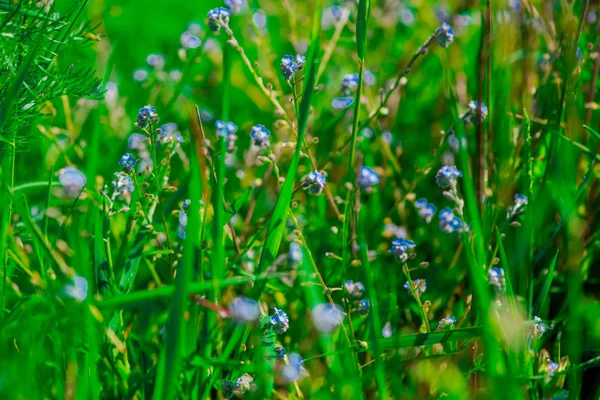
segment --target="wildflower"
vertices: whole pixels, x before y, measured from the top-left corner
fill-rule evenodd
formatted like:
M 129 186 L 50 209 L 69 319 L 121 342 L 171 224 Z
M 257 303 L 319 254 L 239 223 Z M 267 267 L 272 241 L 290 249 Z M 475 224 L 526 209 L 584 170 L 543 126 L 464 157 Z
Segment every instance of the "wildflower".
M 154 123 L 158 122 L 158 115 L 155 110 L 155 109 L 152 105 L 148 105 L 139 109 L 137 120 L 137 126 L 141 129 L 145 129 L 150 123 Z
M 481 103 L 476 100 L 474 100 L 468 103 L 468 110 L 462 118 L 462 122 L 465 124 L 471 124 L 469 123 L 479 124 L 484 121 L 488 114 L 488 110 L 484 103 Z
M 83 302 L 87 298 L 88 288 L 88 283 L 86 279 L 80 276 L 76 275 L 73 278 L 73 285 L 65 285 L 63 288 L 64 294 L 78 301 Z
M 182 72 L 178 69 L 172 69 L 169 73 L 169 78 L 173 81 L 175 82 L 179 82 L 181 80 L 182 76 Z
M 409 257 L 408 251 L 415 247 L 415 242 L 401 238 L 392 240 L 392 248 L 388 251 L 391 253 L 400 261 L 406 261 Z
M 301 69 L 303 68 L 305 63 L 306 63 L 306 57 L 300 54 L 297 54 L 296 57 L 296 63 L 298 64 L 298 68 Z
M 439 225 L 441 230 L 447 233 L 451 233 L 456 231 L 460 231 L 462 227 L 462 220 L 454 215 L 453 211 L 448 207 L 447 207 L 440 211 L 440 223 Z
M 224 398 L 230 399 L 236 397 L 241 397 L 247 392 L 251 390 L 253 379 L 250 375 L 246 373 L 241 376 L 237 379 L 235 383 L 230 380 L 222 379 L 222 390 Z
M 190 205 L 191 205 L 191 200 L 189 199 L 185 199 L 182 205 L 182 210 L 187 213 L 188 210 Z
M 504 271 L 502 268 L 494 267 L 489 270 L 488 275 L 489 280 L 490 284 L 496 288 L 498 292 L 503 293 L 505 289 L 506 283 Z
M 180 37 L 180 41 L 182 48 L 187 49 L 193 49 L 198 48 L 201 44 L 202 43 L 200 38 L 190 32 L 190 31 L 186 31 L 182 33 Z
M 113 183 L 114 190 L 113 199 L 117 196 L 126 196 L 134 191 L 134 187 L 132 178 L 125 173 L 121 172 L 122 173 L 114 173 L 117 178 Z
M 138 133 L 132 133 L 128 139 L 128 148 L 134 150 L 142 151 L 146 150 L 147 139 L 146 136 Z
M 521 214 L 524 210 L 524 208 L 528 203 L 528 199 L 525 195 L 519 194 L 515 194 L 514 198 L 514 202 L 513 206 L 508 208 L 507 213 L 507 219 L 511 219 L 517 215 Z
M 217 135 L 219 136 L 226 137 L 235 133 L 238 129 L 238 128 L 234 123 L 230 122 L 226 122 L 219 120 L 216 121 Z
M 386 322 L 383 328 L 382 329 L 382 336 L 385 338 L 391 337 L 393 334 L 393 333 L 390 321 Z
M 427 199 L 423 198 L 420 198 L 422 199 L 418 199 L 415 203 L 415 205 L 419 210 L 419 215 L 426 220 L 428 224 L 437 210 L 434 204 L 428 203 Z
M 341 87 L 341 91 L 346 95 L 350 94 L 351 93 L 355 90 L 357 89 L 359 82 L 359 77 L 357 73 L 352 73 L 354 74 L 347 74 L 342 78 Z
M 386 222 L 383 229 L 382 236 L 389 239 L 390 238 L 401 238 L 407 236 L 407 232 L 405 228 L 401 226 L 399 226 L 391 222 Z
M 149 72 L 145 69 L 143 68 L 139 68 L 135 70 L 133 74 L 133 79 L 137 82 L 142 82 L 146 80 L 149 76 Z
M 230 12 L 236 13 L 240 12 L 245 6 L 247 1 L 243 0 L 225 0 L 225 5 L 232 11 Z
M 363 78 L 364 84 L 367 86 L 371 86 L 375 85 L 376 81 L 376 78 L 374 74 L 371 70 L 367 69 L 364 71 Z
M 80 194 L 87 183 L 87 180 L 84 174 L 75 167 L 66 167 L 61 169 L 58 176 L 59 181 L 63 188 L 65 195 L 69 198 L 75 198 Z
M 282 74 L 285 80 L 289 81 L 299 69 L 300 65 L 295 61 L 293 55 L 285 55 L 281 60 L 281 68 Z
M 249 323 L 258 320 L 260 316 L 260 312 L 258 307 L 258 303 L 254 300 L 241 296 L 235 298 L 230 305 L 230 309 L 233 319 L 237 322 L 242 324 L 245 323 Z
M 146 60 L 147 64 L 159 70 L 163 69 L 165 65 L 165 58 L 163 55 L 159 54 L 151 54 L 147 56 Z
M 275 347 L 275 355 L 277 360 L 281 360 L 285 358 L 286 353 L 286 349 L 282 346 L 278 344 L 276 344 Z
M 452 27 L 448 24 L 444 22 L 441 27 L 438 28 L 435 33 L 438 39 L 438 44 L 443 48 L 447 48 L 453 43 L 454 39 L 454 33 Z
M 453 329 L 456 322 L 455 318 L 451 316 L 446 316 L 445 318 L 441 319 L 438 326 L 436 330 L 444 330 L 450 328 L 448 329 Z
M 301 356 L 295 353 L 291 353 L 288 358 L 289 364 L 284 367 L 282 371 L 283 376 L 286 381 L 290 382 L 294 382 L 303 377 L 308 375 L 308 373 L 303 366 L 304 361 Z
M 542 319 L 536 316 L 534 318 L 534 322 L 532 326 L 535 334 L 537 337 L 541 337 L 546 331 L 548 329 L 547 325 L 545 325 Z
M 344 283 L 344 287 L 346 291 L 346 292 L 350 297 L 354 297 L 358 298 L 363 296 L 365 289 L 362 283 L 360 282 L 355 282 L 351 280 L 349 280 Z
M 286 313 L 282 310 L 274 308 L 274 315 L 270 317 L 269 322 L 273 327 L 274 331 L 278 334 L 282 334 L 286 332 L 289 327 L 289 319 Z
M 463 176 L 461 171 L 460 171 L 454 166 L 444 166 L 436 173 L 436 182 L 438 186 L 444 189 L 456 186 L 457 178 L 461 178 Z
M 129 153 L 126 153 L 126 154 L 122 156 L 118 164 L 122 168 L 124 172 L 130 172 L 133 167 L 137 164 L 137 160 Z
M 209 27 L 213 32 L 218 33 L 220 30 L 221 26 L 227 26 L 229 22 L 229 18 L 231 13 L 229 9 L 222 7 L 216 7 L 218 8 L 211 9 L 208 13 L 208 23 Z
M 222 388 L 223 396 L 228 399 L 232 399 L 235 395 L 234 391 L 236 387 L 236 386 L 231 380 L 223 379 L 222 382 Z
M 326 333 L 330 333 L 336 330 L 338 326 L 342 324 L 344 319 L 344 313 L 340 306 L 327 303 L 322 303 L 314 307 L 311 313 L 314 326 L 319 332 Z
M 299 244 L 295 242 L 291 242 L 290 245 L 288 255 L 288 259 L 291 265 L 294 266 L 301 264 L 303 257 L 302 249 L 301 248 Z
M 268 146 L 269 144 L 270 131 L 260 124 L 256 124 L 252 129 L 250 135 L 253 142 L 255 146 Z
M 369 167 L 364 166 L 360 168 L 360 175 L 358 181 L 359 185 L 364 189 L 379 184 L 380 178 L 378 174 Z
M 420 297 L 426 290 L 426 280 L 424 279 L 419 279 L 412 281 L 412 290 L 411 288 L 411 284 L 408 280 L 404 285 L 405 290 L 406 288 L 412 295 L 413 289 L 418 297 Z
M 357 301 L 359 315 L 360 314 L 362 315 L 366 315 L 367 314 L 369 310 L 370 304 L 368 299 L 363 299 L 358 302 Z
M 310 193 L 317 195 L 323 192 L 326 183 L 326 179 L 323 173 L 317 171 L 313 171 L 308 174 L 307 179 L 301 185 L 306 189 L 308 189 Z
M 186 237 L 187 217 L 187 213 L 185 212 L 181 212 L 178 217 L 179 227 L 179 232 L 178 236 L 182 239 L 185 239 Z
M 354 97 L 350 96 L 346 96 L 344 97 L 338 97 L 334 98 L 331 104 L 334 109 L 344 109 L 348 107 L 353 104 L 354 100 Z
M 163 125 L 159 128 L 158 133 L 157 140 L 162 143 L 171 142 L 175 142 L 180 143 L 185 142 L 178 128 L 176 123 L 168 123 Z

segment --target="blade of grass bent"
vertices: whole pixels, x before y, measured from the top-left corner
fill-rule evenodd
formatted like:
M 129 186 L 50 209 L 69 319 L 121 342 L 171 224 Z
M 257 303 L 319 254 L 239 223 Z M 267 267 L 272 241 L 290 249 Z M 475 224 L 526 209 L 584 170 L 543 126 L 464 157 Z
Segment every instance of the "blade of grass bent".
M 283 237 L 288 207 L 291 201 L 303 143 L 310 113 L 311 100 L 313 95 L 320 54 L 321 18 L 322 0 L 318 0 L 315 7 L 311 33 L 311 43 L 308 51 L 304 90 L 301 101 L 298 119 L 298 133 L 297 144 L 282 188 L 269 223 L 266 237 L 257 273 L 264 271 L 276 258 Z M 255 290 L 255 294 L 261 290 L 260 286 Z

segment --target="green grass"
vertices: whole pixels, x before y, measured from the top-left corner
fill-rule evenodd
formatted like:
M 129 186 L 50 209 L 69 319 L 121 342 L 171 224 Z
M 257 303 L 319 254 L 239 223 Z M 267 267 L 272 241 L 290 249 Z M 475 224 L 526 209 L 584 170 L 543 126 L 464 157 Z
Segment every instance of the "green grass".
M 219 34 L 209 29 L 207 14 L 223 2 L 58 0 L 47 6 L 32 0 L 0 2 L 0 398 L 5 399 L 422 399 L 596 399 L 600 394 L 596 377 L 600 369 L 598 195 L 599 128 L 598 99 L 598 4 L 589 2 L 427 2 L 254 0 L 219 24 Z M 436 176 L 443 165 L 457 166 L 462 176 L 442 189 Z M 289 80 L 282 73 L 283 55 L 307 57 Z M 249 133 L 259 123 L 271 132 L 266 146 L 256 146 Z M 444 232 L 446 207 L 461 221 L 460 231 Z M 377 172 L 379 181 L 371 186 L 359 184 L 363 165 Z M 235 123 L 235 138 L 218 135 L 216 120 Z M 469 108 L 472 99 L 485 103 L 488 113 L 480 122 Z M 202 42 L 196 48 L 183 49 L 181 34 L 188 30 Z M 145 128 L 137 113 L 149 103 L 156 111 Z M 389 252 L 397 238 L 411 239 L 416 247 Z M 127 152 L 139 161 L 131 170 L 118 164 Z M 73 167 L 82 172 L 86 181 L 67 185 Z M 434 216 L 426 216 L 418 198 L 437 206 Z M 310 182 L 310 171 L 324 173 L 326 184 Z M 331 105 L 336 97 L 348 97 L 344 109 Z M 448 40 L 443 21 L 453 26 L 452 44 Z M 516 211 L 515 193 L 528 198 Z M 414 283 L 427 281 L 424 293 Z M 239 311 L 240 299 L 251 308 Z M 288 354 L 279 360 L 280 345 Z

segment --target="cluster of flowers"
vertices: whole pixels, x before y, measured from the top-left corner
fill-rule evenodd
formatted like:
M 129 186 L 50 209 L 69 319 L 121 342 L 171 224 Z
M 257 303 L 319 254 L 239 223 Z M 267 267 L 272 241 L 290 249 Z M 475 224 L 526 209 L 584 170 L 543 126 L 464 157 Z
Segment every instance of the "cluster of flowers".
M 281 60 L 281 68 L 282 74 L 285 80 L 289 81 L 295 76 L 296 72 L 302 70 L 306 62 L 306 58 L 303 55 L 297 54 L 295 58 L 291 55 L 285 55 Z

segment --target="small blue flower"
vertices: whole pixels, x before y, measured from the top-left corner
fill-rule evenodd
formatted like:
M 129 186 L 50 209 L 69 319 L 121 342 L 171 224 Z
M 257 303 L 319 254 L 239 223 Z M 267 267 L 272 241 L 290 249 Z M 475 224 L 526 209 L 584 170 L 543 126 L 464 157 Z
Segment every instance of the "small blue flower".
M 191 204 L 191 200 L 189 199 L 185 199 L 182 205 L 182 210 L 185 212 L 187 212 Z
M 164 68 L 166 61 L 164 55 L 160 54 L 149 54 L 146 59 L 147 64 L 155 68 L 156 69 L 161 70 Z
M 148 136 L 137 133 L 133 133 L 128 139 L 128 147 L 129 149 L 142 151 L 146 150 L 147 141 L 147 137 Z
M 387 321 L 382 329 L 382 336 L 385 338 L 391 337 L 393 334 L 391 323 L 388 320 L 388 323 Z
M 125 196 L 133 192 L 135 188 L 133 184 L 133 179 L 127 174 L 123 172 L 119 173 L 115 173 L 117 180 L 113 182 L 114 191 L 115 195 Z
M 173 142 L 181 143 L 185 141 L 184 140 L 178 128 L 176 123 L 168 123 L 161 126 L 157 139 L 160 143 Z
M 521 214 L 524 210 L 525 207 L 528 203 L 528 199 L 525 195 L 519 194 L 515 194 L 514 198 L 514 202 L 513 206 L 508 208 L 507 213 L 507 219 L 511 219 L 515 216 Z
M 286 332 L 289 327 L 289 319 L 287 315 L 283 310 L 274 307 L 274 315 L 270 317 L 269 321 L 273 327 L 274 331 L 278 334 L 282 334 Z
M 227 26 L 229 22 L 229 18 L 231 13 L 229 9 L 222 7 L 218 7 L 213 9 L 208 12 L 208 23 L 209 27 L 213 32 L 218 33 L 221 26 Z
M 254 145 L 261 147 L 262 146 L 268 146 L 269 144 L 270 130 L 266 129 L 264 125 L 258 124 L 252 128 L 250 135 Z
M 364 84 L 367 86 L 371 86 L 375 85 L 376 81 L 376 78 L 374 74 L 371 70 L 367 69 L 364 71 L 363 78 Z
M 281 68 L 282 74 L 285 80 L 289 81 L 299 69 L 299 64 L 294 61 L 294 57 L 291 55 L 285 55 L 281 60 Z
M 282 346 L 278 344 L 276 344 L 275 347 L 275 352 L 276 358 L 277 360 L 281 360 L 285 358 L 286 353 L 287 353 L 285 348 Z
M 182 48 L 187 49 L 193 49 L 198 48 L 201 44 L 202 42 L 200 38 L 188 31 L 184 31 L 180 37 L 180 41 Z
M 334 98 L 331 104 L 334 109 L 343 109 L 347 108 L 351 105 L 352 105 L 354 101 L 354 97 L 350 96 L 346 96 L 342 97 L 338 97 Z
M 302 68 L 306 62 L 306 58 L 304 55 L 298 54 L 296 56 L 296 63 L 297 63 L 299 68 Z
M 230 380 L 224 379 L 222 381 L 222 388 L 223 396 L 228 399 L 232 399 L 235 395 L 234 390 L 236 389 L 236 385 Z
M 258 307 L 258 303 L 254 300 L 241 296 L 237 297 L 231 302 L 230 307 L 231 315 L 235 321 L 241 324 L 249 323 L 258 320 L 260 316 L 260 311 Z
M 227 137 L 233 134 L 237 131 L 238 128 L 234 123 L 230 122 L 226 122 L 219 120 L 216 121 L 217 135 L 223 137 Z
M 126 172 L 128 172 L 137 164 L 137 160 L 129 153 L 127 153 L 123 155 L 118 163 L 121 168 Z
M 469 123 L 479 124 L 484 121 L 488 114 L 488 110 L 484 103 L 481 103 L 476 100 L 474 100 L 468 103 L 468 110 L 462 118 L 462 122 L 465 124 L 471 124 Z
M 299 244 L 295 242 L 291 241 L 288 254 L 288 259 L 291 266 L 297 266 L 302 263 L 303 255 L 302 250 Z
M 58 177 L 59 181 L 63 188 L 66 197 L 71 198 L 75 198 L 80 194 L 87 183 L 87 180 L 84 174 L 76 168 L 68 166 L 60 170 Z
M 457 178 L 461 178 L 463 176 L 461 171 L 460 171 L 454 166 L 444 166 L 436 173 L 436 182 L 438 186 L 444 189 L 455 186 L 457 181 Z
M 357 89 L 359 82 L 359 78 L 358 73 L 353 73 L 351 74 L 347 74 L 342 78 L 341 87 L 341 91 L 346 95 L 350 94 L 351 93 L 355 90 Z
M 369 167 L 365 166 L 360 168 L 360 173 L 358 181 L 359 185 L 364 189 L 373 186 L 378 185 L 380 181 L 379 175 Z
M 326 184 L 326 180 L 325 175 L 318 171 L 313 171 L 308 174 L 307 178 L 302 184 L 303 188 L 308 190 L 311 194 L 319 195 L 323 191 Z
M 145 129 L 150 123 L 154 123 L 158 122 L 158 115 L 156 112 L 154 106 L 148 105 L 139 109 L 137 120 L 137 126 L 141 129 Z
M 392 240 L 392 248 L 388 251 L 391 253 L 400 261 L 406 261 L 409 257 L 408 251 L 416 246 L 414 242 L 409 240 L 402 238 Z
M 461 219 L 454 215 L 453 210 L 447 207 L 440 211 L 440 229 L 447 233 L 451 233 L 456 231 L 460 231 L 462 227 L 462 223 Z
M 547 331 L 548 327 L 543 321 L 542 319 L 536 316 L 535 315 L 533 323 L 531 326 L 531 330 L 530 335 L 531 335 L 536 339 L 542 336 Z
M 453 329 L 456 322 L 455 318 L 451 316 L 446 316 L 445 318 L 441 319 L 438 326 L 436 330 L 438 330 Z
M 294 382 L 303 377 L 309 375 L 303 366 L 304 361 L 301 356 L 295 353 L 292 353 L 288 356 L 289 364 L 285 365 L 282 371 L 282 374 L 285 380 L 289 382 Z
M 328 303 L 322 303 L 315 306 L 312 310 L 311 315 L 314 326 L 319 332 L 326 333 L 330 333 L 334 331 L 343 323 L 344 317 L 343 309 L 339 306 Z
M 370 306 L 369 300 L 367 299 L 363 299 L 358 302 L 358 310 L 359 314 L 364 315 L 365 315 L 368 313 Z
M 436 30 L 436 35 L 438 38 L 438 43 L 442 48 L 446 48 L 452 44 L 454 40 L 454 33 L 452 27 L 448 24 L 444 22 L 441 27 Z
M 73 285 L 64 285 L 63 290 L 65 295 L 74 299 L 78 301 L 83 302 L 87 298 L 88 290 L 88 283 L 86 279 L 80 276 L 76 275 L 73 278 Z
M 344 283 L 344 287 L 348 296 L 358 298 L 363 296 L 365 289 L 362 283 L 360 282 L 355 282 L 351 280 L 349 280 Z
M 419 215 L 426 220 L 428 224 L 437 210 L 436 206 L 430 203 L 428 203 L 427 199 L 423 198 L 420 199 L 419 199 L 415 202 L 415 206 L 419 209 Z
M 490 284 L 495 287 L 498 292 L 503 293 L 506 287 L 506 282 L 504 270 L 502 268 L 494 267 L 488 271 L 488 276 Z
M 247 1 L 243 0 L 225 0 L 225 4 L 230 10 L 231 8 L 231 12 L 236 13 L 240 12 L 245 6 Z
M 419 298 L 426 290 L 426 280 L 424 279 L 417 279 L 413 281 L 412 282 L 412 289 L 414 289 L 416 293 Z M 411 295 L 412 293 L 411 286 L 409 281 L 408 281 L 404 284 L 404 288 L 408 290 Z

